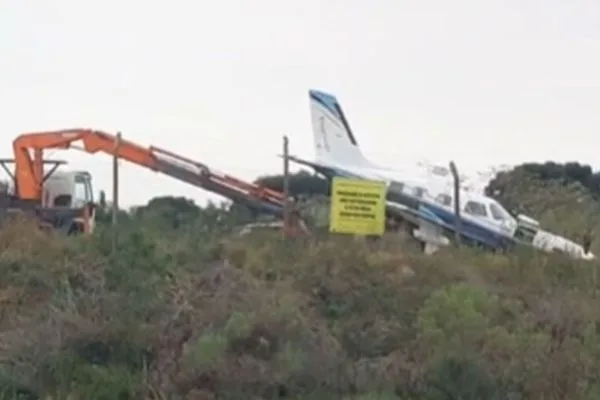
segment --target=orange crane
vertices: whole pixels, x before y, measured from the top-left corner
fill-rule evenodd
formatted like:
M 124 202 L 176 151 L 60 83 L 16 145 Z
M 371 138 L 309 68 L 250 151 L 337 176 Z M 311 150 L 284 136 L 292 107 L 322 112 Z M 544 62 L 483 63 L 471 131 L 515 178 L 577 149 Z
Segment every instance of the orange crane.
M 102 152 L 167 175 L 195 186 L 218 194 L 253 208 L 279 216 L 283 215 L 284 194 L 256 184 L 246 182 L 227 174 L 216 171 L 201 163 L 154 146 L 144 147 L 105 132 L 88 129 L 69 129 L 63 130 L 27 133 L 18 136 L 12 144 L 15 157 L 15 169 L 14 178 L 17 196 L 21 199 L 44 203 L 44 183 L 47 178 L 43 169 L 44 160 L 43 151 L 50 149 L 79 149 L 92 154 Z

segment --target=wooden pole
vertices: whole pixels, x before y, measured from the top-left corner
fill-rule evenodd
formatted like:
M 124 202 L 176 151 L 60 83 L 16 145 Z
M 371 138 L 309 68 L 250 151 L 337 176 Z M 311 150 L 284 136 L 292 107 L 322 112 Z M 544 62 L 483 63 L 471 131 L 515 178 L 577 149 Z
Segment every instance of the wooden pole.
M 460 207 L 461 204 L 460 199 L 460 179 L 458 171 L 455 163 L 452 160 L 450 163 L 450 169 L 453 176 L 454 196 L 454 202 L 455 224 L 455 241 L 457 246 L 460 246 L 461 242 L 461 237 L 462 225 Z
M 289 140 L 287 136 L 283 136 L 283 193 L 284 197 L 283 212 L 283 228 L 284 236 L 287 236 L 290 231 L 290 213 L 289 190 Z
M 112 234 L 113 244 L 113 251 L 116 250 L 118 213 L 119 209 L 119 175 L 118 152 L 121 140 L 121 132 L 118 132 L 116 136 L 115 147 L 113 153 L 113 163 L 112 167 L 113 171 L 113 185 L 112 189 L 113 193 L 112 212 L 112 226 L 113 230 Z

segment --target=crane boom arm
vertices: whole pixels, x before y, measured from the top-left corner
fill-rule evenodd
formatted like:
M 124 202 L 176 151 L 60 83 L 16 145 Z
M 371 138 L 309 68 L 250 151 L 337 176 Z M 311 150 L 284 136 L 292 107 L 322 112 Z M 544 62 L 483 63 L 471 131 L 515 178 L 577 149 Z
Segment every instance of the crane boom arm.
M 82 142 L 83 150 L 89 153 L 103 152 L 109 154 L 116 155 L 120 158 L 156 171 L 155 161 L 149 150 L 141 146 L 125 140 L 118 140 L 116 136 L 99 131 L 87 129 L 71 129 L 67 130 L 28 133 L 18 136 L 13 143 L 13 150 L 15 158 L 15 177 L 18 197 L 25 199 L 40 199 L 42 194 L 42 186 L 44 177 L 43 166 L 43 151 L 47 149 L 69 149 L 77 142 Z M 31 158 L 30 150 L 35 154 Z
M 256 208 L 260 208 L 266 211 L 281 214 L 284 200 L 283 194 L 265 187 L 247 182 L 226 174 L 212 170 L 203 164 L 154 146 L 145 147 L 105 132 L 88 129 L 70 129 L 64 130 L 28 133 L 19 136 L 12 142 L 15 159 L 15 181 L 18 197 L 25 199 L 40 200 L 44 178 L 43 163 L 43 151 L 47 149 L 62 149 L 77 148 L 92 154 L 100 152 L 115 156 L 154 171 L 163 173 L 174 178 Z M 76 142 L 82 142 L 82 147 L 76 147 Z

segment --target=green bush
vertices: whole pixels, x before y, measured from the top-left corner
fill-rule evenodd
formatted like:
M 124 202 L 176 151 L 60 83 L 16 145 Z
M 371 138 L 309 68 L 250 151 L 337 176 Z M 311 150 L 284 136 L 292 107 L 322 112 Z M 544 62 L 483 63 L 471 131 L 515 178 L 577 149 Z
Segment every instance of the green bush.
M 26 224 L 10 226 L 0 232 L 0 399 L 360 399 L 364 400 L 531 399 L 565 398 L 590 400 L 597 398 L 600 357 L 597 264 L 570 261 L 562 257 L 525 252 L 508 255 L 485 254 L 465 249 L 445 249 L 433 256 L 423 256 L 399 238 L 384 238 L 376 243 L 344 236 L 284 242 L 279 232 L 258 232 L 245 236 L 236 236 L 234 228 L 248 219 L 242 210 L 218 206 L 195 208 L 189 202 L 160 200 L 119 220 L 117 232 L 104 225 L 91 237 L 67 238 L 55 233 L 45 234 Z

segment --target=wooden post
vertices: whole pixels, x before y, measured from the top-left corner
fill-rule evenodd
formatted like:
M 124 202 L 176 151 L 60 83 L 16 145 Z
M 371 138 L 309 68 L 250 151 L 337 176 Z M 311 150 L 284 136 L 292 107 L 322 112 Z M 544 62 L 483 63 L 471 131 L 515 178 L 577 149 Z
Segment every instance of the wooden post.
M 450 169 L 453 176 L 454 196 L 454 202 L 455 224 L 455 237 L 456 245 L 460 247 L 461 241 L 461 237 L 462 225 L 460 207 L 460 179 L 458 171 L 455 164 L 452 160 L 450 163 Z
M 90 207 L 91 207 L 90 203 L 85 203 L 83 209 L 83 219 L 84 225 L 83 232 L 87 234 L 91 233 L 90 218 L 90 214 L 91 212 Z
M 283 136 L 283 193 L 284 197 L 283 212 L 283 232 L 285 237 L 287 237 L 290 230 L 290 213 L 289 190 L 289 140 L 287 136 Z
M 119 148 L 121 139 L 121 132 L 118 132 L 116 136 L 115 146 L 113 154 L 113 186 L 112 191 L 113 191 L 112 214 L 112 227 L 113 251 L 117 250 L 116 249 L 117 235 L 117 228 L 119 205 L 119 177 L 118 152 Z

